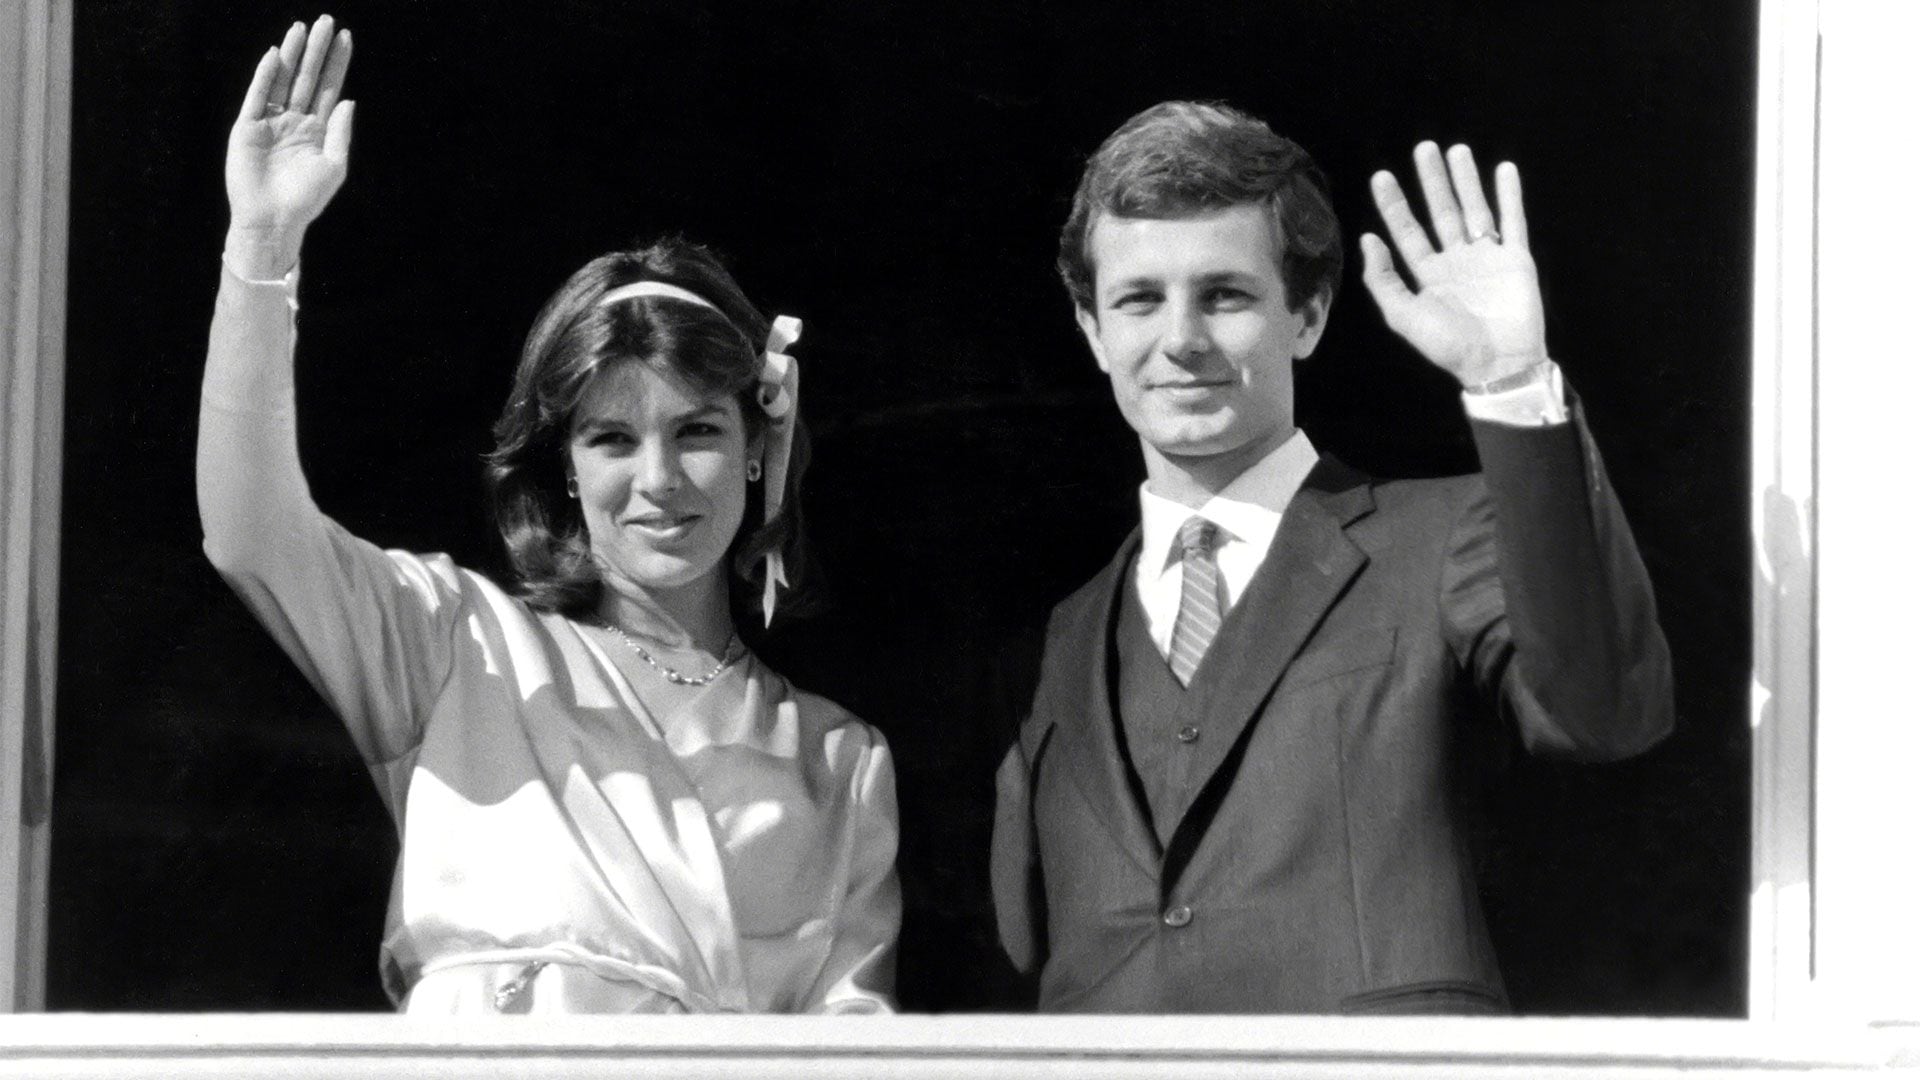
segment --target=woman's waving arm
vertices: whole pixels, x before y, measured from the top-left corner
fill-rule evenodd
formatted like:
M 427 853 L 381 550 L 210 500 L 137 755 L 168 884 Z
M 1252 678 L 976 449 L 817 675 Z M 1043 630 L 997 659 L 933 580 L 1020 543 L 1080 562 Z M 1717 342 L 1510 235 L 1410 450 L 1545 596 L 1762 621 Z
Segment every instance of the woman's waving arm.
M 345 176 L 353 104 L 339 100 L 353 41 L 323 16 L 309 32 L 298 24 L 257 65 L 227 147 L 226 180 L 232 215 L 210 335 L 199 424 L 196 485 L 206 553 L 217 569 L 342 719 L 393 803 L 384 765 L 399 759 L 418 741 L 432 704 L 445 685 L 464 578 L 446 559 L 383 551 L 349 534 L 317 509 L 300 465 L 295 420 L 294 363 L 299 255 L 304 234 L 338 190 Z
M 353 47 L 351 32 L 337 29 L 329 16 L 321 16 L 310 30 L 295 22 L 280 46 L 269 49 L 259 61 L 229 137 L 224 177 L 231 215 L 226 254 L 236 273 L 248 279 L 279 278 L 296 264 L 304 233 L 339 190 L 347 171 L 354 103 L 340 99 Z

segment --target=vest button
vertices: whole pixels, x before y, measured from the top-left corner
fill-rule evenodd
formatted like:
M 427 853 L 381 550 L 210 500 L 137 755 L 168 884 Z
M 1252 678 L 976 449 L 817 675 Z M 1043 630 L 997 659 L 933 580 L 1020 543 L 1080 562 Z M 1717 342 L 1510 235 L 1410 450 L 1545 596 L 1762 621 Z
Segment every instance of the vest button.
M 1176 734 L 1176 738 L 1183 743 L 1192 743 L 1198 739 L 1200 732 L 1197 726 L 1189 724 L 1180 728 Z
M 1185 905 L 1179 905 L 1167 910 L 1163 916 L 1163 922 L 1167 927 L 1176 928 L 1187 926 L 1192 920 L 1193 915 L 1191 909 Z

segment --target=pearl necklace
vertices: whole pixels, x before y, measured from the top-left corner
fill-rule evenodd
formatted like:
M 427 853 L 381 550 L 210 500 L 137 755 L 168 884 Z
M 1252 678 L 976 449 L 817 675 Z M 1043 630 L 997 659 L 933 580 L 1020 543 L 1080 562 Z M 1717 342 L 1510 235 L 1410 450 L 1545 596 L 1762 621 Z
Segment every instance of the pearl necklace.
M 731 637 L 718 663 L 706 673 L 696 676 L 686 675 L 660 662 L 635 640 L 619 627 L 607 622 L 604 627 L 618 637 L 647 664 L 658 672 L 670 683 L 686 686 L 703 686 L 709 684 L 744 655 L 744 647 L 737 635 Z

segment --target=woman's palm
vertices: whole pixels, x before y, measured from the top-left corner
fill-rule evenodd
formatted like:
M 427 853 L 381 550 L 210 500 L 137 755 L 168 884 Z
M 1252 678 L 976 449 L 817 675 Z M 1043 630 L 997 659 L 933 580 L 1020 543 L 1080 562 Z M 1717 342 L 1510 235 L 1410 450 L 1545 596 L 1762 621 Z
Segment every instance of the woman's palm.
M 351 36 L 343 30 L 336 34 L 331 17 L 321 16 L 310 31 L 297 22 L 281 44 L 262 57 L 230 135 L 224 174 L 235 228 L 300 232 L 320 214 L 346 178 L 353 105 L 339 100 L 352 50 Z
M 287 112 L 275 117 L 238 121 L 232 131 L 227 158 L 226 183 L 235 224 L 247 227 L 303 226 L 316 218 L 340 187 L 346 175 L 345 155 L 331 156 L 326 151 L 327 126 L 316 114 Z

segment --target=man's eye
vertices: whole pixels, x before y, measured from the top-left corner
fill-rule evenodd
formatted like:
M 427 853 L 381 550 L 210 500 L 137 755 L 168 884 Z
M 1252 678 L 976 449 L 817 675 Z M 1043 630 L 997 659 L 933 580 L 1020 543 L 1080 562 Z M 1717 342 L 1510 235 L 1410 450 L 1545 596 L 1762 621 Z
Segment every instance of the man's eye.
M 1206 298 L 1209 306 L 1216 309 L 1238 310 L 1250 305 L 1256 300 L 1251 294 L 1241 289 L 1226 287 L 1220 287 L 1209 291 Z
M 1158 294 L 1146 291 L 1137 291 L 1123 294 L 1115 299 L 1111 305 L 1115 310 L 1132 311 L 1148 309 L 1159 302 L 1160 298 Z

